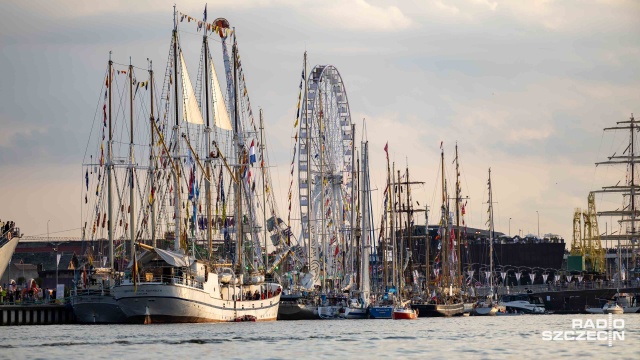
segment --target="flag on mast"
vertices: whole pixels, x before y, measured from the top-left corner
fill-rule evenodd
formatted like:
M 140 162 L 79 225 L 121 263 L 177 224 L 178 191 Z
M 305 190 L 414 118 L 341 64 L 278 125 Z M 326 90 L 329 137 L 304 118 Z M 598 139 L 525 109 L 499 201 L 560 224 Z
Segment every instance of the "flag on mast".
M 250 156 L 250 164 L 253 165 L 256 161 L 256 155 L 254 143 L 254 140 L 252 140 L 250 147 L 250 152 L 249 150 Z

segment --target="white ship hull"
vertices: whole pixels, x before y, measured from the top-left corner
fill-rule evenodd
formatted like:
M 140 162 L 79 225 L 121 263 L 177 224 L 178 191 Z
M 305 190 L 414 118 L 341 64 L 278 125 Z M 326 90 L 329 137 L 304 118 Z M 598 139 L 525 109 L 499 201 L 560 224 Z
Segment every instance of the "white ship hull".
M 318 306 L 318 314 L 321 319 L 333 319 L 344 318 L 344 307 L 342 306 L 338 306 L 332 305 L 330 306 Z
M 135 289 L 133 284 L 124 284 L 116 286 L 113 290 L 116 301 L 127 317 L 127 322 L 140 323 L 184 323 L 207 322 L 228 322 L 248 320 L 255 321 L 273 321 L 277 319 L 278 309 L 280 298 L 280 284 L 264 284 L 273 292 L 278 294 L 266 299 L 234 301 L 234 296 L 230 296 L 226 299 L 218 294 L 200 288 L 174 283 L 157 283 L 139 283 Z M 220 292 L 231 292 L 233 288 L 223 287 Z M 246 288 L 253 292 L 253 286 Z
M 534 304 L 529 303 L 531 302 L 520 300 L 515 300 L 517 301 L 505 302 L 504 304 L 508 312 L 515 311 L 519 313 L 530 314 L 545 314 L 546 310 L 544 305 Z
M 344 317 L 347 319 L 366 319 L 368 316 L 368 312 L 366 308 L 353 308 L 347 307 L 346 309 L 345 307 Z
M 471 315 L 476 316 L 495 316 L 498 311 L 498 308 L 493 306 L 489 307 L 484 306 L 482 307 L 477 307 L 472 310 Z

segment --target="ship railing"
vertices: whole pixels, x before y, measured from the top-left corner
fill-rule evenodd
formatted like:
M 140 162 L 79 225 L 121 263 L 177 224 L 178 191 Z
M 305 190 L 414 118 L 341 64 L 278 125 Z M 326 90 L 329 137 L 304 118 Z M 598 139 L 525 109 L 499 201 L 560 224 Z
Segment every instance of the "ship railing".
M 183 276 L 160 275 L 162 276 L 153 276 L 155 277 L 145 279 L 146 283 L 171 284 L 178 285 L 182 285 L 199 289 L 204 289 L 204 284 L 200 281 L 196 280 L 187 278 Z
M 200 289 L 204 289 L 204 283 L 193 279 L 189 279 L 183 276 L 172 276 L 163 275 L 159 276 L 155 276 L 146 278 L 141 276 L 139 283 L 150 284 L 162 284 L 169 285 L 167 284 L 181 285 L 195 288 Z M 127 279 L 126 281 L 129 285 L 133 283 L 131 279 Z M 116 282 L 119 284 L 121 282 Z

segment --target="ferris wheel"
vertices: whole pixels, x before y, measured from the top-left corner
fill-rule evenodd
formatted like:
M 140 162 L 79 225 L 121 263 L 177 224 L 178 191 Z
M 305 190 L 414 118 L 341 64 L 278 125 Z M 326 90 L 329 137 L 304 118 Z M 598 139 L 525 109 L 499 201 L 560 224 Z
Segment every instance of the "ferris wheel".
M 338 259 L 345 243 L 344 239 L 350 226 L 350 208 L 352 192 L 353 138 L 349 104 L 344 84 L 338 71 L 333 65 L 318 65 L 313 68 L 307 80 L 306 92 L 303 101 L 303 113 L 300 131 L 298 166 L 299 199 L 301 218 L 301 236 L 306 248 L 310 273 L 314 276 L 314 283 L 319 283 L 321 270 L 328 277 L 337 275 L 342 269 Z

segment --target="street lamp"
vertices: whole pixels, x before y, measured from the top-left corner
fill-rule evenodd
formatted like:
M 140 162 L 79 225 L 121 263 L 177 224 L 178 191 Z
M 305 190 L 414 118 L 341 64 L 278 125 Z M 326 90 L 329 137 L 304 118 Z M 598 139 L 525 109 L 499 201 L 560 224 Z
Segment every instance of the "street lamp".
M 56 246 L 55 245 L 54 250 L 56 253 L 56 290 L 57 292 L 58 280 L 58 266 L 59 262 L 58 257 L 58 246 Z
M 537 225 L 538 229 L 538 238 L 540 238 L 540 234 L 539 223 L 539 213 L 536 209 L 537 216 L 537 220 L 538 224 L 537 223 L 538 227 Z
M 512 219 L 510 216 L 509 221 L 509 237 L 511 237 L 510 228 L 510 223 Z

